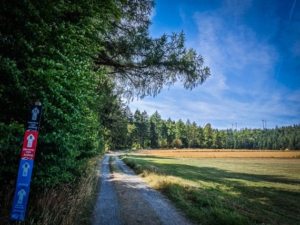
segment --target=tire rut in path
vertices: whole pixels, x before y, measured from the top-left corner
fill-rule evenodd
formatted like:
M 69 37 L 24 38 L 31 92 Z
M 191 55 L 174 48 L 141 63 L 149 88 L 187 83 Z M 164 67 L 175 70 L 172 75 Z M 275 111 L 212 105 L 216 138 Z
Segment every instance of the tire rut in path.
M 187 220 L 159 193 L 151 188 L 139 177 L 120 160 L 117 156 L 113 155 L 115 158 L 114 167 L 121 169 L 116 169 L 113 174 L 113 179 L 111 179 L 111 175 L 109 171 L 109 159 L 112 155 L 107 155 L 103 163 L 101 174 L 101 182 L 100 189 L 94 214 L 94 225 L 107 224 L 126 224 L 157 225 L 162 224 L 166 225 L 170 224 L 174 225 L 175 224 L 192 224 Z M 112 219 L 113 214 L 115 214 L 116 218 Z M 110 177 L 110 179 L 105 179 L 102 177 Z M 108 197 L 111 193 L 114 197 Z M 96 216 L 100 213 L 101 216 Z M 102 213 L 101 210 L 105 210 Z
M 93 225 L 100 225 L 104 224 L 108 225 L 122 225 L 120 214 L 120 209 L 116 194 L 113 185 L 112 176 L 109 169 L 109 160 L 110 156 L 107 155 L 104 159 L 102 164 L 100 178 L 100 183 L 96 202 L 93 215 L 92 222 Z

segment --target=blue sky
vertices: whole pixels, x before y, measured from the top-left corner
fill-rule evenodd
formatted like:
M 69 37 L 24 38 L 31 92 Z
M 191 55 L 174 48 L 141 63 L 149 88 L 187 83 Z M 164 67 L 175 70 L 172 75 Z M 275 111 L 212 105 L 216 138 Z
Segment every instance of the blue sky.
M 183 88 L 181 84 L 177 83 L 169 89 L 164 89 L 158 96 L 135 100 L 129 105 L 133 113 L 138 109 L 151 115 L 157 110 L 164 120 L 170 118 L 176 121 L 182 119 L 185 123 L 188 118 L 202 127 L 205 123 L 211 123 L 213 128 L 223 129 L 231 128 L 233 123 L 238 128 L 262 128 L 262 120 L 266 120 L 267 128 L 271 128 L 296 124 L 300 124 L 300 0 L 173 0 L 157 0 L 152 16 L 151 36 L 156 37 L 166 33 L 185 31 L 186 37 L 186 47 L 194 49 L 204 57 L 205 63 L 211 70 L 211 75 L 205 83 L 190 91 Z

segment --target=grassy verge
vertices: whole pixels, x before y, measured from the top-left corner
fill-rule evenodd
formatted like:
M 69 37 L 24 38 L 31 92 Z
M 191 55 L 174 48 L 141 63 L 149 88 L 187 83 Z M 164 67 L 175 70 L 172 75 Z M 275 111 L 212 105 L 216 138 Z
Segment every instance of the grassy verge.
M 98 157 L 92 159 L 87 163 L 85 176 L 83 176 L 77 181 L 72 183 L 66 184 L 47 190 L 42 195 L 35 196 L 34 193 L 30 193 L 25 222 L 21 222 L 18 224 L 33 224 L 54 225 L 58 224 L 63 225 L 87 225 L 91 223 L 91 215 L 92 215 L 97 192 L 99 163 L 103 160 Z M 0 196 L 3 200 L 4 204 L 0 211 L 0 224 L 10 224 L 9 218 L 12 202 L 14 186 L 12 185 L 1 192 Z
M 111 173 L 114 173 L 116 170 L 115 161 L 115 157 L 111 156 L 109 159 L 109 168 Z
M 300 163 L 299 159 L 224 159 L 205 159 L 171 158 L 162 158 L 150 156 L 140 156 L 126 155 L 121 157 L 123 161 L 143 177 L 154 188 L 162 192 L 191 219 L 200 224 L 300 224 L 300 211 L 299 207 L 300 197 Z
M 119 172 L 123 173 L 123 171 L 121 167 L 116 163 L 116 158 L 113 156 L 112 155 L 109 159 L 109 164 L 110 172 L 113 173 L 117 172 L 121 173 Z

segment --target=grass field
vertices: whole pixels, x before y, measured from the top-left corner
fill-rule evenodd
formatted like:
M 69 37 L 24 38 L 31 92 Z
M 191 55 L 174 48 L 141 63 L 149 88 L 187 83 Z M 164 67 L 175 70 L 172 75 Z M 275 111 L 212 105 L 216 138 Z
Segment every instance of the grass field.
M 162 192 L 178 207 L 190 218 L 198 224 L 300 224 L 300 158 L 264 158 L 244 158 L 236 157 L 231 159 L 229 155 L 224 158 L 202 158 L 198 155 L 193 158 L 189 158 L 175 157 L 178 155 L 170 155 L 170 149 L 168 154 L 162 156 L 146 155 L 144 151 L 142 155 L 124 155 L 120 157 L 145 179 L 152 187 Z

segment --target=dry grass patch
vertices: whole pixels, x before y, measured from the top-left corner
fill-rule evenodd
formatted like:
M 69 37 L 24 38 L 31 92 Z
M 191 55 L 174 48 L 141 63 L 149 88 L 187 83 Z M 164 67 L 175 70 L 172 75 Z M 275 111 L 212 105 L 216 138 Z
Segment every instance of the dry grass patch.
M 17 224 L 26 224 L 57 225 L 57 224 L 64 225 L 79 225 L 90 224 L 91 215 L 93 211 L 98 182 L 99 172 L 99 166 L 102 159 L 98 157 L 90 160 L 86 166 L 88 171 L 86 175 L 81 177 L 78 181 L 71 183 L 58 186 L 47 190 L 43 193 L 39 195 L 35 195 L 31 191 L 27 208 L 26 219 L 24 222 L 20 222 Z M 5 198 L 3 199 L 4 205 L 1 205 L 0 214 L 0 225 L 10 224 L 10 212 L 12 204 L 14 185 L 10 185 L 7 189 L 2 192 L 0 196 Z
M 189 149 L 185 149 L 181 150 L 140 150 L 131 154 L 138 155 L 146 155 L 162 157 L 190 158 L 300 158 L 300 151 L 288 151 L 274 150 L 270 151 L 264 150 L 242 150 L 222 149 L 218 150 L 214 149 L 197 149 L 193 150 Z

